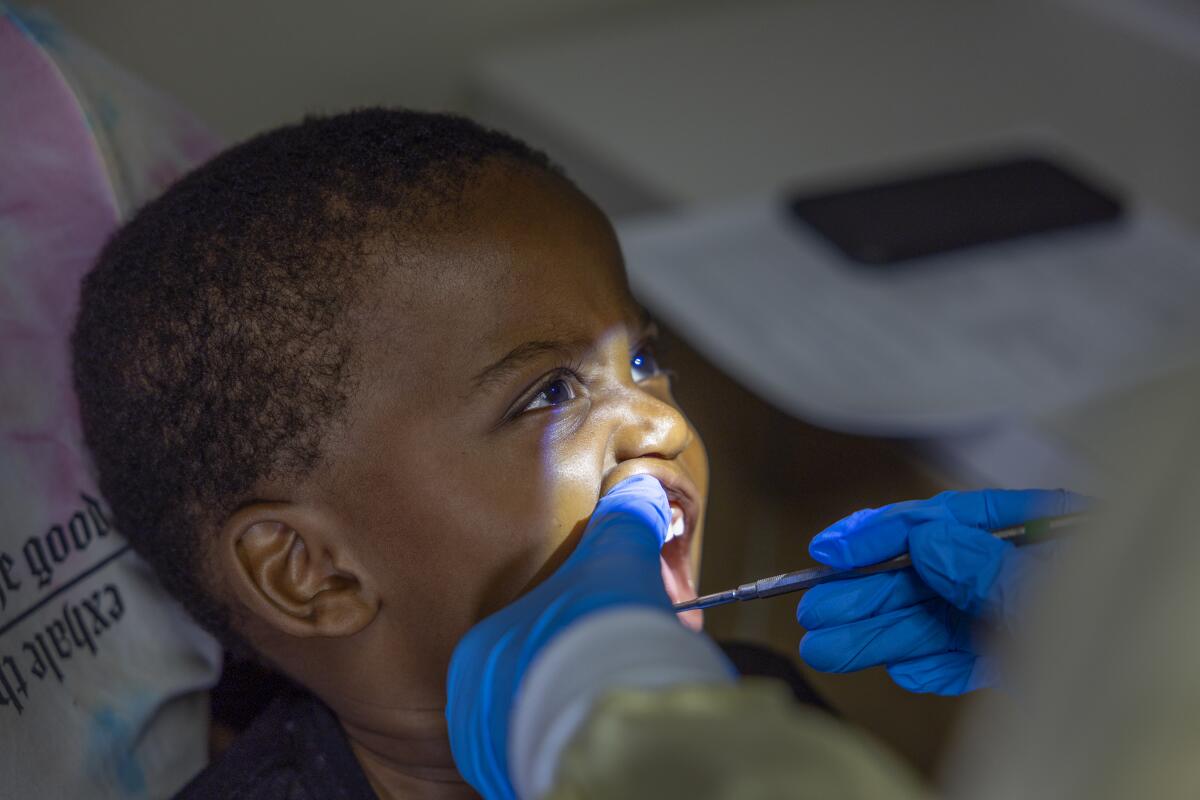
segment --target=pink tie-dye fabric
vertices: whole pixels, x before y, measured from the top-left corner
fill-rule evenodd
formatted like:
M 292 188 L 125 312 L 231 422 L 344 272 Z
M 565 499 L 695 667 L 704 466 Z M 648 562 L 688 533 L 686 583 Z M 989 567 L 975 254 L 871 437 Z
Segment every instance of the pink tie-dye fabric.
M 157 797 L 171 794 L 204 764 L 207 728 L 204 689 L 215 680 L 220 659 L 216 644 L 186 619 L 112 527 L 88 469 L 71 382 L 68 342 L 82 278 L 118 222 L 190 166 L 213 152 L 217 143 L 189 115 L 44 19 L 17 16 L 0 3 L 0 772 L 5 796 L 56 797 Z
M 4 386 L 0 444 L 9 458 L 19 454 L 26 474 L 22 493 L 14 498 L 5 490 L 6 511 L 16 510 L 9 502 L 36 505 L 39 512 L 72 504 L 78 486 L 90 484 L 84 465 L 65 349 L 78 297 L 79 282 L 118 221 L 116 203 L 100 153 L 72 93 L 50 60 L 31 45 L 9 18 L 0 28 L 0 96 L 7 99 L 0 107 L 0 131 L 5 132 L 0 153 L 0 210 L 4 268 L 0 275 L 0 386 Z

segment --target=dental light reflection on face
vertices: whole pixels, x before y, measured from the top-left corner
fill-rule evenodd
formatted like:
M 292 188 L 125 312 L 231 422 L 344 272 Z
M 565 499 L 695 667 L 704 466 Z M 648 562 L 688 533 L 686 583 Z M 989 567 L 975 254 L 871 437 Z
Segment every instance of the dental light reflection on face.
M 647 472 L 664 484 L 672 503 L 675 535 L 663 549 L 663 582 L 674 600 L 694 598 L 708 478 L 707 460 L 700 438 L 677 406 L 654 349 L 654 332 L 628 290 L 618 244 L 604 215 L 559 177 L 499 169 L 491 181 L 472 191 L 462 225 L 470 231 L 449 230 L 420 253 L 418 268 L 433 276 L 424 282 L 408 279 L 401 268 L 384 276 L 371 293 L 376 311 L 362 331 L 362 385 L 335 457 L 336 492 L 319 500 L 337 506 L 356 536 L 356 559 L 370 568 L 370 582 L 379 589 L 394 673 L 440 691 L 452 649 L 474 623 L 512 601 L 551 573 L 574 549 L 600 496 L 626 476 Z M 699 611 L 684 620 L 698 627 Z

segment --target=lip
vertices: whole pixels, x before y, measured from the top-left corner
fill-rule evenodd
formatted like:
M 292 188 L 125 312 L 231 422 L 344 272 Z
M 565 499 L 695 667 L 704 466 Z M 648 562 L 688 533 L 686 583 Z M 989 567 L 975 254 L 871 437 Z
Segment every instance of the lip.
M 644 474 L 657 479 L 665 490 L 669 501 L 679 506 L 684 515 L 685 527 L 682 537 L 687 544 L 690 552 L 692 538 L 701 508 L 699 492 L 694 483 L 676 467 L 665 461 L 650 459 L 637 459 L 622 464 L 610 472 L 602 483 L 601 496 L 605 495 L 620 482 L 635 475 Z
M 673 602 L 692 600 L 697 596 L 695 566 L 692 552 L 695 545 L 695 534 L 702 507 L 700 496 L 695 484 L 671 462 L 647 458 L 624 463 L 610 473 L 602 483 L 602 492 L 606 493 L 619 482 L 635 475 L 644 474 L 654 478 L 662 485 L 671 504 L 678 507 L 683 514 L 684 528 L 682 534 L 665 543 L 660 556 L 662 566 L 664 586 Z M 680 613 L 679 619 L 686 626 L 698 632 L 703 624 L 703 611 L 693 610 Z

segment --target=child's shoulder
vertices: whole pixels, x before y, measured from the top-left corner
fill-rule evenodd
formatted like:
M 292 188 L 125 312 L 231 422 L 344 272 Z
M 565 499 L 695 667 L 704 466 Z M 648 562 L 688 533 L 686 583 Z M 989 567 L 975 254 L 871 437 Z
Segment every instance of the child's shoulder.
M 347 738 L 333 713 L 311 693 L 297 689 L 280 693 L 233 743 L 227 751 L 198 775 L 176 796 L 177 800 L 208 800 L 212 798 L 252 798 L 256 800 L 376 800 L 376 796 L 350 748 Z

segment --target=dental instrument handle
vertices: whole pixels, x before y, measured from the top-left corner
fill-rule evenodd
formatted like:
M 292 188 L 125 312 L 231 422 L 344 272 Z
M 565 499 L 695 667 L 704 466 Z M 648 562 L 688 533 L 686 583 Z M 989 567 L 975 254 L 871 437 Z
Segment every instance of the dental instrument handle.
M 759 599 L 803 591 L 819 584 L 901 569 L 912 565 L 911 558 L 906 553 L 889 560 L 853 569 L 842 570 L 827 566 L 820 566 L 768 577 L 742 584 L 736 588 L 675 604 L 673 608 L 675 612 L 708 608 L 733 602 Z M 993 532 L 995 537 L 1018 546 L 1040 542 L 1056 536 L 1086 520 L 1085 514 L 1070 514 L 1033 521 Z

